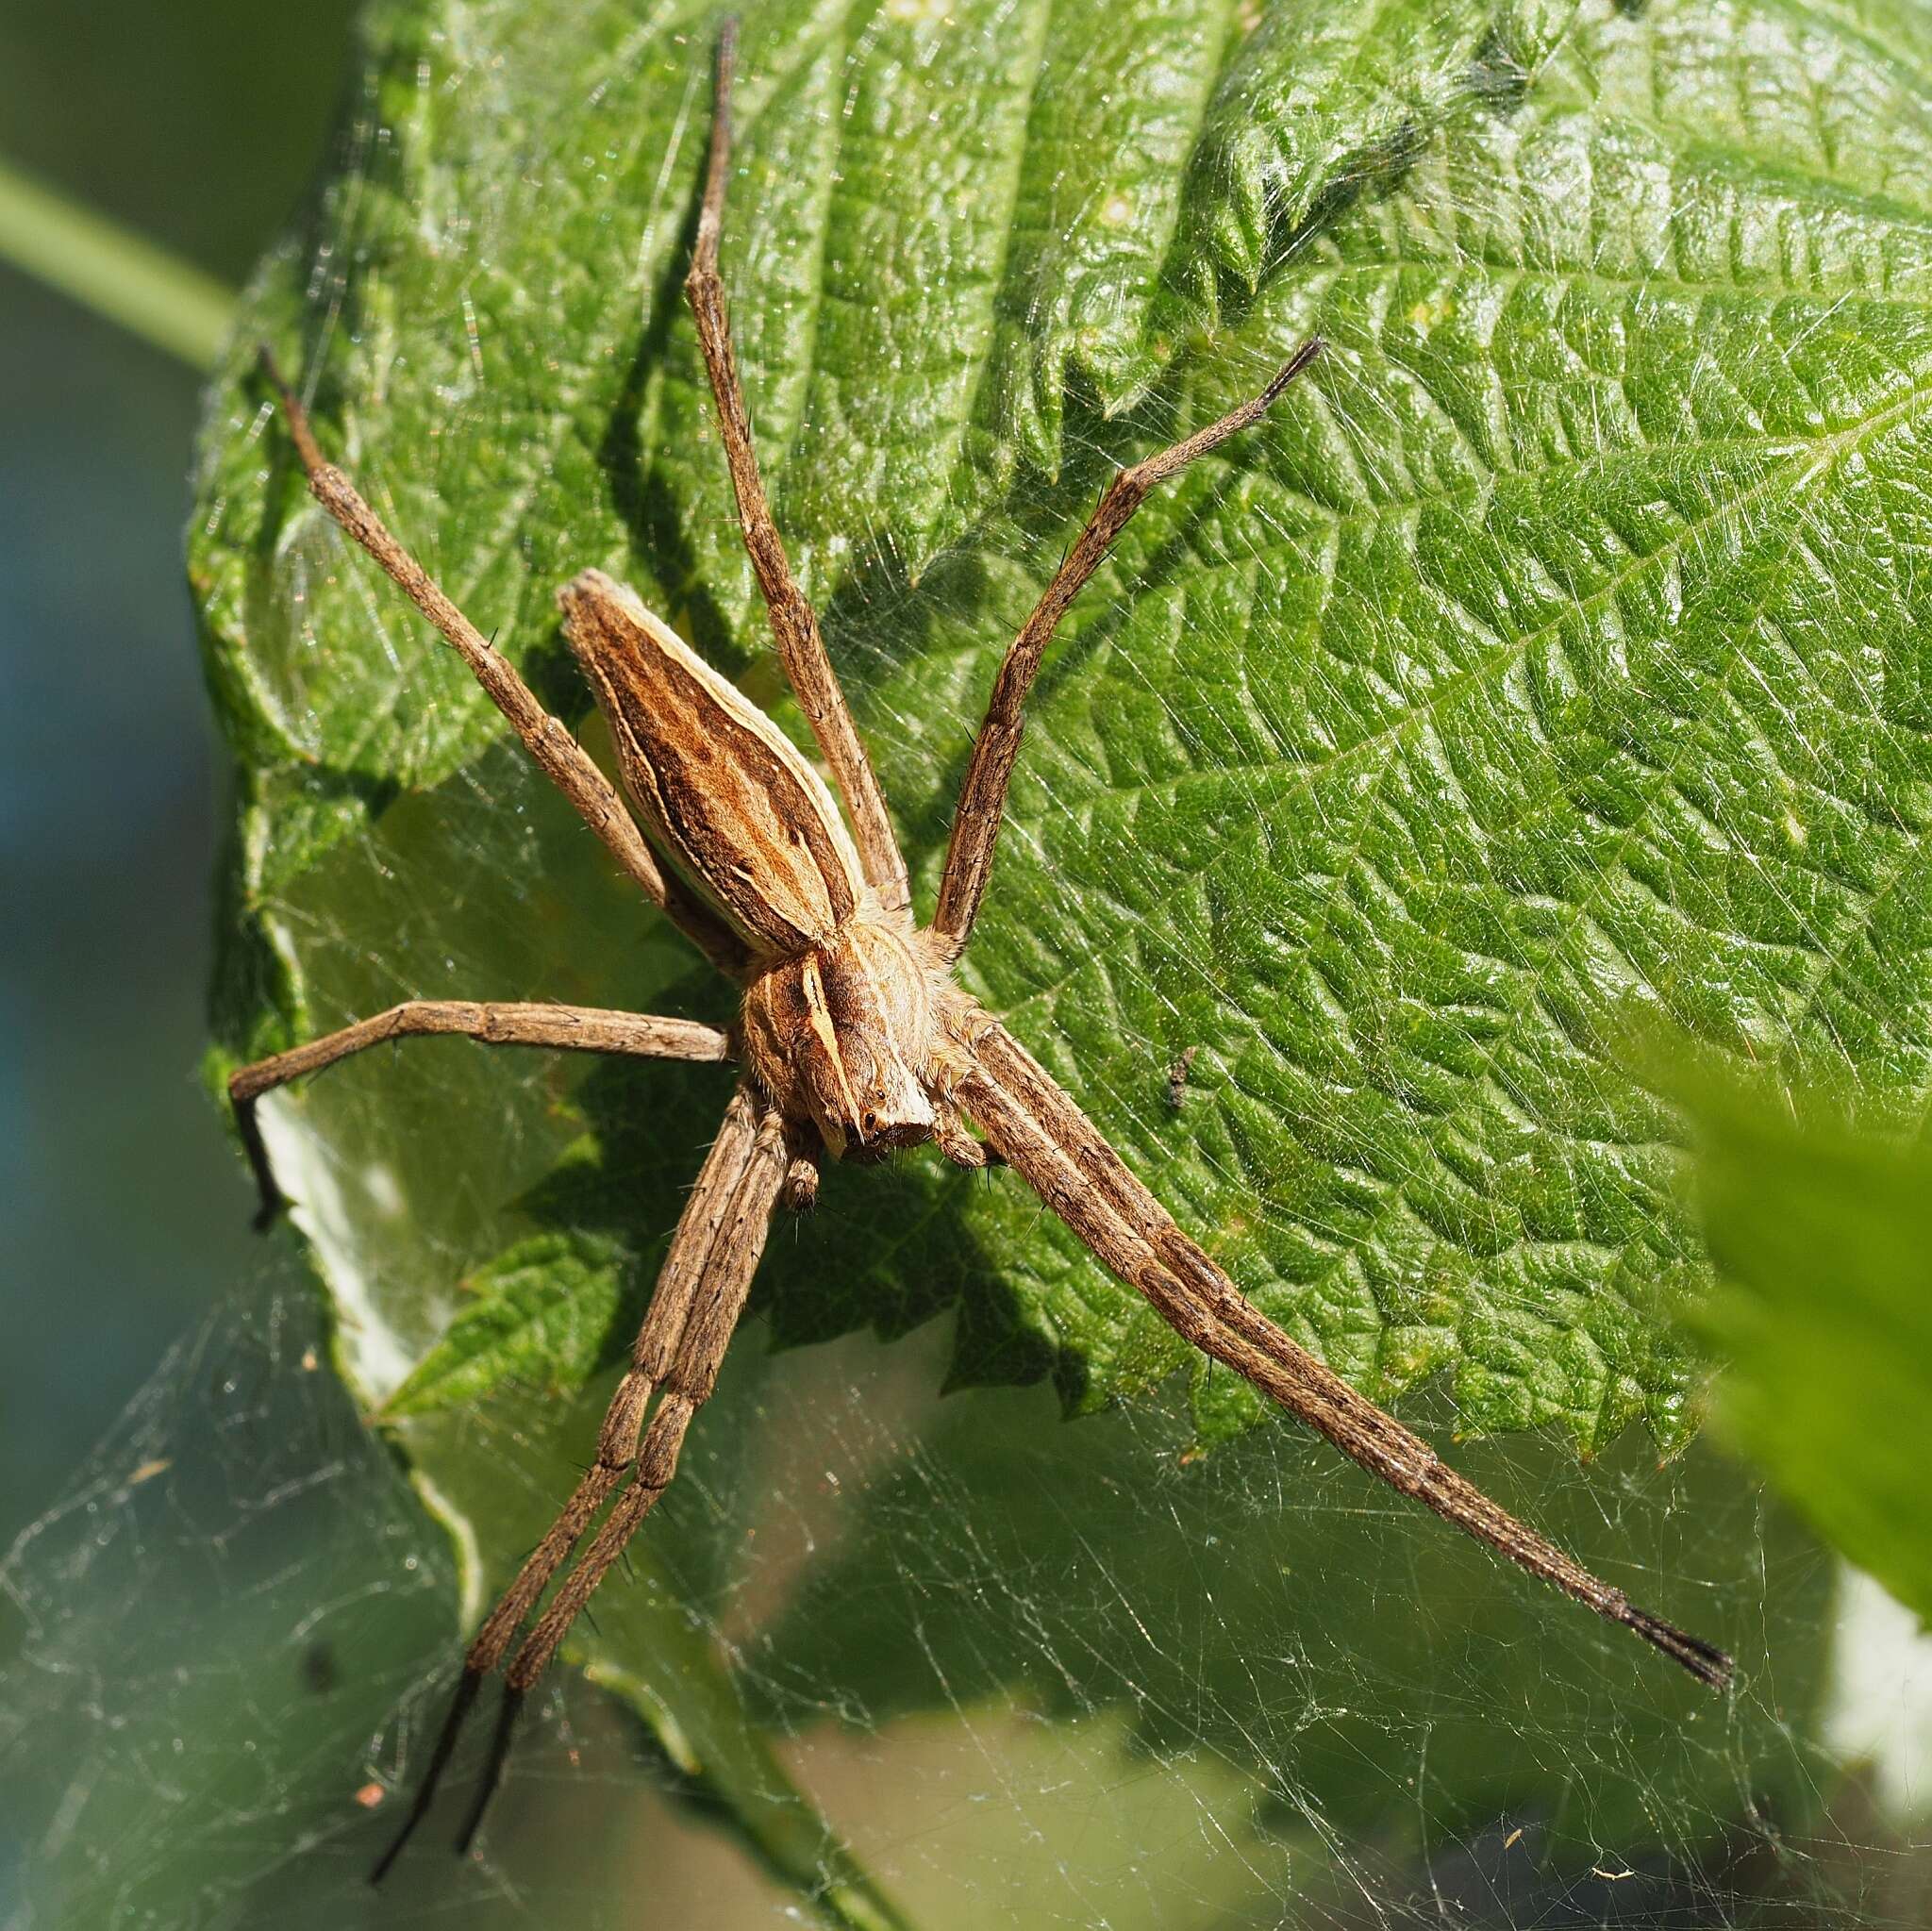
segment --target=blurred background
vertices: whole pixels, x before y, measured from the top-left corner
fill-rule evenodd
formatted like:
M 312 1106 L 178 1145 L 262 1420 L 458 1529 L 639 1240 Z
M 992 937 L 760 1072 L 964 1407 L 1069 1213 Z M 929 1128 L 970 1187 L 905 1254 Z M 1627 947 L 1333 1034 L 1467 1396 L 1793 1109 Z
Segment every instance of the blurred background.
M 222 774 L 203 692 L 180 543 L 200 381 L 195 372 L 0 262 L 0 713 L 10 723 L 0 779 L 0 1547 L 36 1516 L 175 1340 L 206 1309 L 208 1288 L 252 1264 L 248 1193 L 215 1112 L 196 1083 L 210 943 L 210 884 Z M 348 58 L 353 0 L 269 8 L 242 0 L 159 8 L 148 0 L 77 0 L 54 8 L 0 0 L 0 158 L 126 225 L 235 287 L 290 215 L 322 159 Z

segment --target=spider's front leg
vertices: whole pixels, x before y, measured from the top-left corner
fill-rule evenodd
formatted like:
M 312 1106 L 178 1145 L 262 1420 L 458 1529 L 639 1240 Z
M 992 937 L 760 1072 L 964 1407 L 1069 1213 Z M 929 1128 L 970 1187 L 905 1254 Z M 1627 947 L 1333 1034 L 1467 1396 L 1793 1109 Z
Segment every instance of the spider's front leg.
M 1013 1167 L 1117 1277 L 1137 1290 L 1191 1344 L 1233 1369 L 1372 1473 L 1607 1618 L 1633 1629 L 1707 1684 L 1723 1685 L 1732 1667 L 1724 1653 L 1638 1608 L 1441 1461 L 1423 1440 L 1367 1400 L 1260 1313 L 1135 1177 L 1071 1099 L 1001 1026 L 960 993 L 944 1000 L 936 1097 L 963 1101 L 994 1153 Z M 931 935 L 947 957 L 957 957 L 971 932 L 991 873 L 1008 783 L 1024 730 L 1025 698 L 1057 624 L 1153 488 L 1257 421 L 1321 350 L 1319 339 L 1299 348 L 1261 393 L 1220 421 L 1116 475 L 1003 659 L 957 807 Z
M 1733 1665 L 1727 1654 L 1632 1604 L 1444 1463 L 1425 1442 L 1356 1390 L 1263 1315 L 1205 1251 L 1183 1232 L 1062 1089 L 1002 1026 L 961 996 L 947 1013 L 957 1090 L 991 1144 L 1117 1278 L 1135 1289 L 1193 1346 L 1232 1369 L 1372 1473 L 1599 1614 L 1636 1632 L 1711 1688 L 1727 1684 Z
M 374 1870 L 370 1881 L 379 1882 L 425 1817 L 483 1682 L 501 1663 L 545 1590 L 608 1503 L 611 1505 L 591 1543 L 512 1658 L 484 1779 L 458 1840 L 466 1850 L 500 1777 L 517 1712 L 578 1613 L 673 1477 L 685 1433 L 713 1387 L 765 1244 L 772 1214 L 799 1149 L 775 1111 L 749 1087 L 739 1087 L 678 1224 L 625 1373 L 600 1428 L 595 1458 L 567 1503 L 483 1623 L 466 1655 L 463 1673 L 404 1823 Z

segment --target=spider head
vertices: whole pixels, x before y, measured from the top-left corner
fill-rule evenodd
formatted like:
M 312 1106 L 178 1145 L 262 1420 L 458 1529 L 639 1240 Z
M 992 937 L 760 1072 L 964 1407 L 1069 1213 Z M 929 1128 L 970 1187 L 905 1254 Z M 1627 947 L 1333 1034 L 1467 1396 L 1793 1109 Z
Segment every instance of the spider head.
M 861 916 L 842 925 L 827 944 L 770 964 L 748 987 L 742 1014 L 746 1057 L 756 1077 L 789 1119 L 810 1121 L 836 1157 L 865 1161 L 934 1138 L 938 1118 L 922 1079 L 931 1049 L 932 972 L 909 929 Z

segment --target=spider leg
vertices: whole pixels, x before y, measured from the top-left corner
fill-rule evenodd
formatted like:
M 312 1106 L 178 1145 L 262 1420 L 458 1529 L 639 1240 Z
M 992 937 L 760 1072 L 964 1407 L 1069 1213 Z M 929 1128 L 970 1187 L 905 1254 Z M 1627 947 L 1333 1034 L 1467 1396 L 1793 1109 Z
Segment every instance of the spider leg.
M 695 1414 L 713 1390 L 731 1337 L 740 1319 L 793 1156 L 788 1134 L 774 1109 L 760 1120 L 677 1340 L 675 1356 L 657 1376 L 662 1397 L 636 1450 L 630 1477 L 595 1536 L 512 1657 L 485 1777 L 457 1841 L 459 1854 L 467 1851 L 498 1784 L 517 1713 L 573 1623 L 675 1476 L 679 1452 Z
M 936 1123 L 935 1140 L 943 1157 L 951 1164 L 970 1170 L 980 1170 L 1002 1163 L 998 1153 L 968 1130 L 957 1106 L 944 1093 L 933 1096 L 933 1107 Z
M 816 1207 L 820 1180 L 820 1167 L 817 1159 L 809 1150 L 794 1150 L 788 1169 L 782 1197 L 785 1207 L 796 1214 L 809 1213 Z
M 548 714 L 511 666 L 470 623 L 414 558 L 398 542 L 340 469 L 325 460 L 304 409 L 265 347 L 261 364 L 275 391 L 313 496 L 344 531 L 367 551 L 457 651 L 538 764 L 649 898 L 665 910 L 708 958 L 730 974 L 741 969 L 744 949 L 676 879 L 662 870 L 620 796 L 559 720 Z
M 264 1230 L 286 1203 L 276 1184 L 256 1114 L 257 1103 L 267 1092 L 390 1040 L 433 1035 L 466 1037 L 487 1044 L 529 1046 L 612 1055 L 721 1061 L 731 1057 L 727 1035 L 694 1022 L 612 1010 L 541 1003 L 514 1004 L 458 1001 L 409 1001 L 290 1050 L 240 1068 L 229 1076 L 228 1090 L 237 1127 L 260 1192 L 256 1226 Z
M 1196 434 L 1116 474 L 1012 643 L 996 677 L 958 803 L 932 929 L 958 954 L 966 944 L 989 879 L 1001 824 L 1008 786 L 1023 736 L 1025 700 L 1046 647 L 1063 615 L 1152 490 L 1257 421 L 1322 350 L 1320 339 L 1310 339 L 1301 346 L 1258 395 Z
M 1119 1278 L 1136 1289 L 1192 1345 L 1240 1373 L 1372 1473 L 1612 1622 L 1629 1627 L 1712 1688 L 1727 1684 L 1733 1667 L 1728 1655 L 1633 1605 L 1441 1461 L 1424 1441 L 1359 1394 L 1264 1316 L 1141 1185 L 1074 1102 L 1005 1029 L 976 1014 L 972 1024 L 973 1057 L 958 1090 L 990 1140 L 1050 1207 Z
M 730 1274 L 738 1265 L 729 1250 L 743 1232 L 737 1211 L 747 1176 L 770 1164 L 764 1106 L 744 1085 L 736 1090 L 678 1223 L 633 1349 L 631 1366 L 620 1382 L 600 1429 L 595 1460 L 481 1626 L 466 1655 L 462 1675 L 405 1822 L 372 1873 L 371 1883 L 379 1883 L 426 1813 L 483 1680 L 496 1669 L 548 1584 L 638 1459 L 645 1415 L 653 1395 L 673 1374 L 696 1310 L 709 1304 L 708 1287 L 721 1270 Z M 760 1225 L 742 1269 L 747 1281 L 763 1240 Z M 498 1716 L 499 1741 L 506 1746 L 513 1713 Z
M 849 811 L 861 867 L 885 910 L 897 912 L 910 905 L 908 874 L 881 791 L 831 665 L 814 611 L 796 581 L 771 511 L 758 465 L 736 362 L 719 259 L 719 243 L 732 139 L 731 102 L 736 53 L 736 22 L 726 21 L 718 40 L 715 104 L 706 185 L 692 262 L 685 285 L 718 414 L 744 541 L 767 609 L 780 661 Z

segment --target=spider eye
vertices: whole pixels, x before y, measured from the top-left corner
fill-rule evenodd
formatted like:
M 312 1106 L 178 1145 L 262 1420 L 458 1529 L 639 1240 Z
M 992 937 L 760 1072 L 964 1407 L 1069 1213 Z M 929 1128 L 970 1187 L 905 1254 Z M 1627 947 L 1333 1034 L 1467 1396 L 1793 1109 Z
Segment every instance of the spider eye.
M 878 1116 L 874 1110 L 867 1109 L 862 1116 L 861 1123 L 862 1130 L 869 1134 L 876 1128 Z

